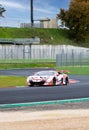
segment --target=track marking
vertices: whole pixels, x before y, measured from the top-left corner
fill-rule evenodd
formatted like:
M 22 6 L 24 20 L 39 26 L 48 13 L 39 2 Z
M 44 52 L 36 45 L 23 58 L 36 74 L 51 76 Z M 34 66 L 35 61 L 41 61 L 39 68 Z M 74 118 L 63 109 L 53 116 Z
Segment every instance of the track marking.
M 79 81 L 78 80 L 70 79 L 69 78 L 69 83 L 72 83 L 70 84 L 74 83 L 78 83 Z

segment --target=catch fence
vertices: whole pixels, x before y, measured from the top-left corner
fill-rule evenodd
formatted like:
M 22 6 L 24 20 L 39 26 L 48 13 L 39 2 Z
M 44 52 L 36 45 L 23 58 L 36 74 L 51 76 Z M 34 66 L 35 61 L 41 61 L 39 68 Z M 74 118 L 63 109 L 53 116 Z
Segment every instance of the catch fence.
M 11 45 L 4 44 L 0 44 L 0 63 L 6 63 L 4 62 L 8 63 L 11 62 L 9 63 L 18 62 L 16 63 L 21 62 L 43 62 L 41 61 L 46 62 L 55 62 L 55 65 L 58 66 L 67 66 L 84 65 L 89 65 L 89 49 L 87 48 L 76 47 L 67 45 L 54 45 L 56 46 L 52 45 L 24 45 L 26 44 L 21 45 L 9 44 Z

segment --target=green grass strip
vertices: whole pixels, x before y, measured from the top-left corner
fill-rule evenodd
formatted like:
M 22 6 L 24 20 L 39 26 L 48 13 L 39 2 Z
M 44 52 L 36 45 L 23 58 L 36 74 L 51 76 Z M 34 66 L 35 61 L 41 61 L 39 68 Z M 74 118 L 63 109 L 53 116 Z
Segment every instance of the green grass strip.
M 69 103 L 82 102 L 89 101 L 89 98 L 79 98 L 77 99 L 62 100 L 58 100 L 50 101 L 36 102 L 26 103 L 22 103 L 8 104 L 2 104 L 1 103 L 0 108 L 8 108 L 21 107 L 28 107 L 42 105 L 46 105 L 59 104 Z

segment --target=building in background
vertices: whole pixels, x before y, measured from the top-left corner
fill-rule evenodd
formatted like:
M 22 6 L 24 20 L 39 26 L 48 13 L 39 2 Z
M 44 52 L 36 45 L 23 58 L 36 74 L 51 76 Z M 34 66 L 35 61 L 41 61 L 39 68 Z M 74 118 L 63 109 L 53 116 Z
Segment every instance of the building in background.
M 42 28 L 58 28 L 58 19 L 56 18 L 51 19 L 47 18 L 43 19 L 39 19 L 38 22 L 34 23 L 33 27 Z M 26 27 L 30 28 L 31 27 L 31 23 L 21 23 L 20 26 L 22 28 L 26 28 Z
M 50 23 L 49 25 L 50 21 L 50 19 L 48 18 L 44 19 L 40 19 L 39 22 L 40 20 L 40 28 L 49 28 Z
M 51 19 L 47 18 L 46 19 L 42 19 L 38 20 L 40 21 L 40 28 L 57 28 L 58 26 L 58 22 L 56 18 Z

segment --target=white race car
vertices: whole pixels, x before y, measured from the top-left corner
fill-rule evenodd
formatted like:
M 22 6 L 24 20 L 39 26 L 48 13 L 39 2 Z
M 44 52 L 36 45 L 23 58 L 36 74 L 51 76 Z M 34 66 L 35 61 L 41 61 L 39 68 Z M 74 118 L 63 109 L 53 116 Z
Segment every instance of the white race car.
M 63 85 L 67 85 L 69 83 L 69 79 L 68 75 L 63 72 L 65 71 L 60 71 L 48 70 L 50 71 L 47 70 L 45 71 L 40 71 L 35 73 L 34 75 L 30 76 L 27 77 L 27 85 L 30 86 L 50 86 Z

